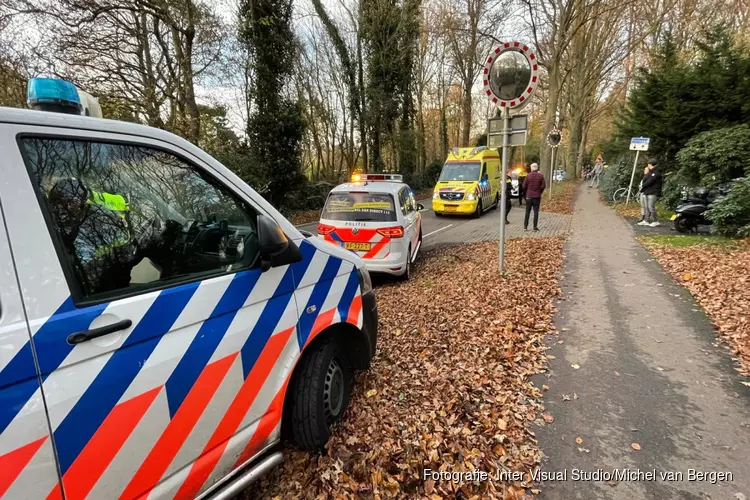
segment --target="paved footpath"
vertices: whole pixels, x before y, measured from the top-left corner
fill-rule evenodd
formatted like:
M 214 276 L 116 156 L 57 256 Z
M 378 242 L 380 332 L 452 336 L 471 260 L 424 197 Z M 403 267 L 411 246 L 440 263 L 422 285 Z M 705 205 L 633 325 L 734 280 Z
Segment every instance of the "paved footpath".
M 543 499 L 750 499 L 750 389 L 740 384 L 741 376 L 733 370 L 729 353 L 717 344 L 711 324 L 686 291 L 671 280 L 635 240 L 633 231 L 625 221 L 599 202 L 595 191 L 580 187 L 566 251 L 564 293 L 555 322 L 562 334 L 548 339 L 554 359 L 549 373 L 535 381 L 549 386 L 544 403 L 555 421 L 536 430 L 545 456 L 542 471 L 567 471 L 567 481 L 541 483 Z M 639 469 L 644 473 L 656 470 L 656 481 L 573 482 L 573 468 L 589 472 L 619 468 Z M 733 481 L 689 481 L 689 468 L 703 473 L 731 472 Z M 682 472 L 682 480 L 670 481 L 660 478 L 660 472 Z M 640 445 L 640 452 L 631 448 L 632 443 Z

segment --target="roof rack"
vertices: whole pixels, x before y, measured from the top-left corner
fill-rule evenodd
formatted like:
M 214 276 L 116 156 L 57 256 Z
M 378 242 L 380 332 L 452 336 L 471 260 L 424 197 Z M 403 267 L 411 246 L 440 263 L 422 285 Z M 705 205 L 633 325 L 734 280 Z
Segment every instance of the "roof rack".
M 352 175 L 352 182 L 378 182 L 376 181 L 385 182 L 403 182 L 403 176 L 400 174 L 356 174 Z

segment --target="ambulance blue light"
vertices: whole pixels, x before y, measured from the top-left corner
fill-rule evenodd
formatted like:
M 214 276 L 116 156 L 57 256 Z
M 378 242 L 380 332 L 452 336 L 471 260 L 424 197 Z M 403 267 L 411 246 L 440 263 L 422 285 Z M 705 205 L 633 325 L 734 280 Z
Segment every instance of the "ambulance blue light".
M 34 78 L 29 80 L 27 90 L 27 101 L 30 108 L 34 109 L 43 107 L 45 105 L 56 105 L 64 107 L 75 108 L 79 113 L 82 108 L 77 89 L 73 84 L 65 80 L 49 78 Z

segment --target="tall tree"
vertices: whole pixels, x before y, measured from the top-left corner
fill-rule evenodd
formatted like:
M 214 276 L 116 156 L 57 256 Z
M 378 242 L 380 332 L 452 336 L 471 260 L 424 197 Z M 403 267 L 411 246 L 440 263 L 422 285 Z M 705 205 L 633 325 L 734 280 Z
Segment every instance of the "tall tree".
M 291 96 L 285 94 L 283 90 L 292 79 L 297 51 L 296 40 L 291 28 L 292 0 L 243 0 L 240 9 L 239 37 L 250 53 L 255 77 L 250 92 L 255 108 L 248 121 L 247 133 L 253 161 L 264 169 L 268 180 L 268 188 L 265 196 L 277 206 L 283 206 L 291 190 L 305 181 L 301 171 L 301 141 L 304 129 L 299 103 Z

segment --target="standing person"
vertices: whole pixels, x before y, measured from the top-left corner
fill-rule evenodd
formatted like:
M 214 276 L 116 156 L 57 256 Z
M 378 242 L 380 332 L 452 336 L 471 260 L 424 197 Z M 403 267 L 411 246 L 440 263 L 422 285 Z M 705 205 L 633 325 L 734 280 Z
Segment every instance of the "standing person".
M 525 166 L 520 169 L 520 172 L 518 173 L 519 187 L 519 206 L 523 206 L 524 192 L 524 182 L 528 174 L 527 168 Z
M 657 160 L 651 158 L 648 163 L 641 186 L 642 197 L 646 197 L 646 203 L 647 217 L 645 221 L 650 227 L 658 227 L 660 224 L 657 219 L 656 204 L 657 199 L 662 195 L 663 176 L 661 170 L 658 166 Z
M 527 176 L 524 183 L 524 188 L 526 199 L 526 209 L 524 221 L 524 230 L 528 230 L 528 225 L 531 211 L 534 210 L 533 230 L 538 232 L 538 220 L 541 198 L 546 186 L 546 181 L 543 175 L 539 170 L 538 163 L 531 163 L 531 171 Z
M 594 167 L 592 174 L 591 180 L 589 184 L 589 188 L 593 188 L 595 183 L 598 189 L 600 182 L 600 177 L 602 173 L 603 169 L 604 161 L 602 154 L 600 153 L 597 158 Z
M 638 225 L 643 226 L 650 225 L 646 220 L 648 216 L 648 211 L 647 200 L 646 196 L 642 194 L 643 179 L 645 179 L 649 171 L 648 167 L 646 167 L 643 172 L 643 176 L 638 186 L 637 196 L 639 196 L 639 200 L 641 208 L 641 217 L 637 224 Z

